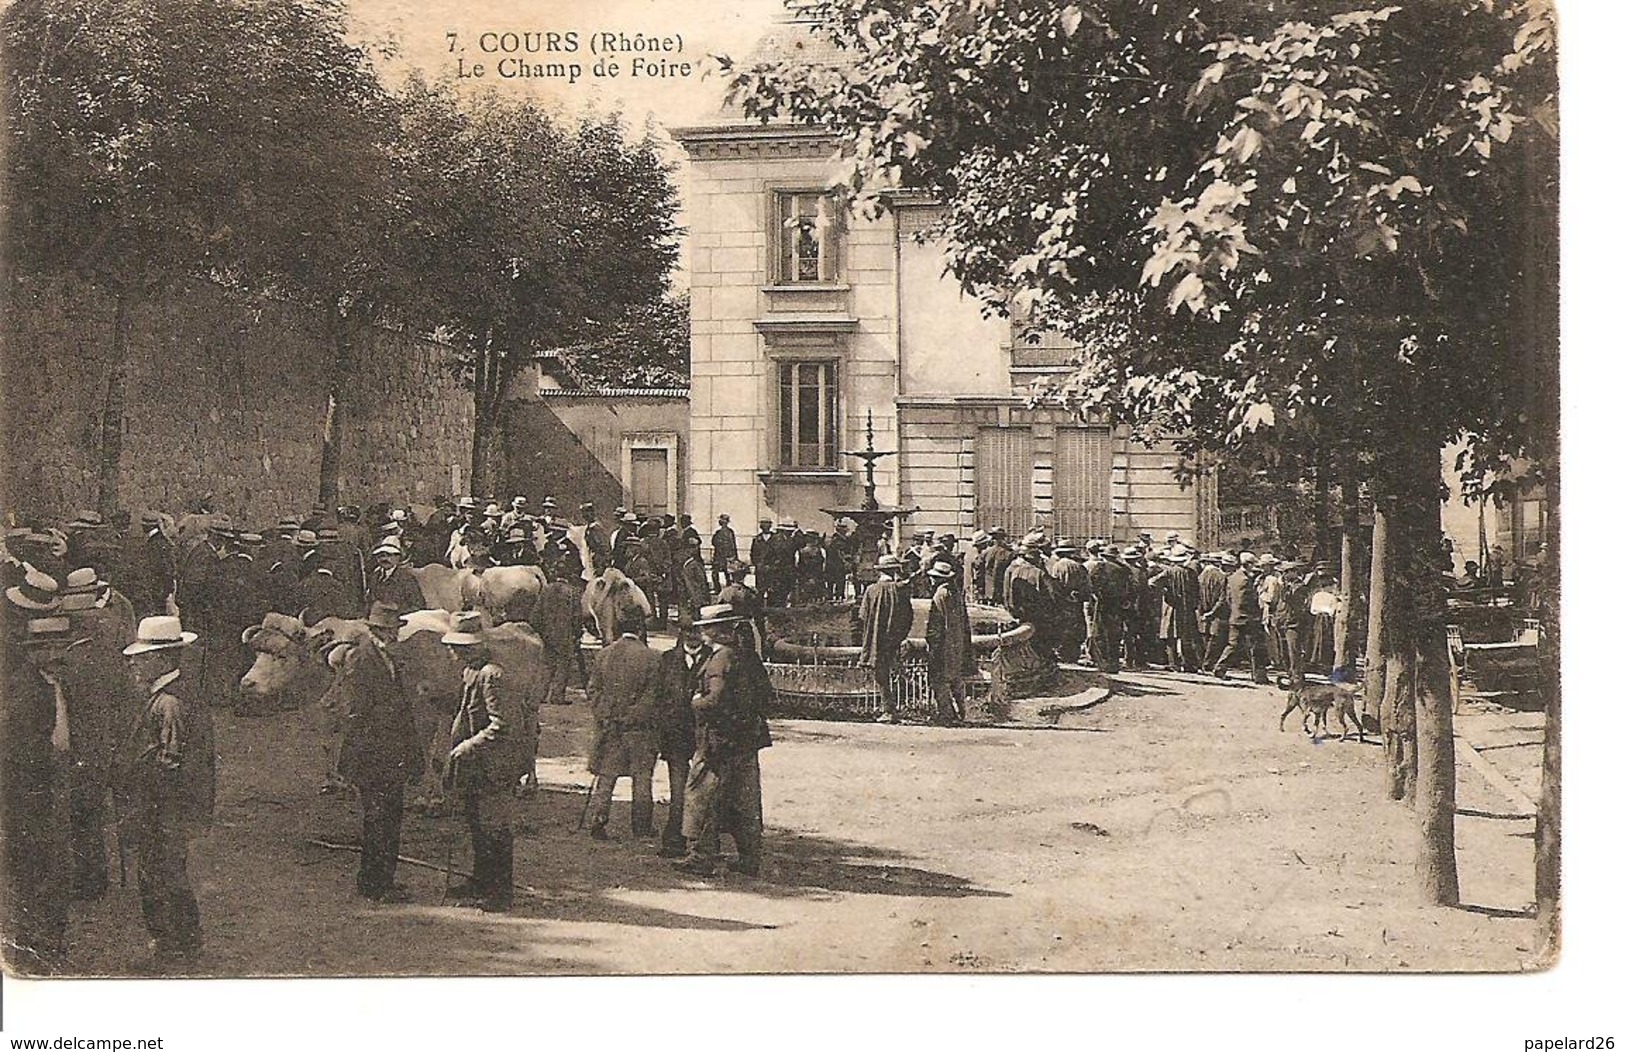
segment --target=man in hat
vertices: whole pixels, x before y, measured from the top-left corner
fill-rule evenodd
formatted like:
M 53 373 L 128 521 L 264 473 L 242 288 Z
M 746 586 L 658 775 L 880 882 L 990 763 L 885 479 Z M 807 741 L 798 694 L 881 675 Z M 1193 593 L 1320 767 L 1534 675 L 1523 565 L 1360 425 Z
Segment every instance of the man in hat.
M 499 526 L 504 533 L 511 530 L 514 526 L 526 523 L 530 520 L 528 498 L 523 495 L 516 495 L 511 498 L 508 510 L 504 512 L 500 519 Z
M 678 574 L 680 589 L 678 596 L 680 612 L 686 614 L 690 620 L 697 616 L 700 607 L 710 604 L 712 600 L 710 582 L 698 539 L 690 537 L 681 537 L 681 542 L 684 550 Z
M 1122 635 L 1127 607 L 1131 597 L 1132 579 L 1116 545 L 1093 544 L 1095 558 L 1088 564 L 1094 599 L 1091 607 L 1090 636 L 1093 660 L 1101 671 L 1112 675 L 1120 671 L 1122 656 Z
M 1202 641 L 1197 619 L 1197 609 L 1200 597 L 1197 574 L 1189 565 L 1190 557 L 1186 549 L 1175 547 L 1167 557 L 1167 565 L 1148 580 L 1148 588 L 1160 595 L 1161 605 L 1159 636 L 1163 642 L 1169 669 L 1179 668 L 1186 672 L 1197 672 L 1202 662 Z
M 1203 670 L 1211 670 L 1228 637 L 1228 575 L 1222 567 L 1224 556 L 1216 552 L 1202 555 L 1203 566 L 1198 576 L 1199 602 L 1199 626 L 1204 640 Z
M 914 530 L 911 536 L 911 543 L 899 556 L 901 563 L 901 578 L 908 582 L 911 596 L 928 598 L 934 586 L 927 580 L 926 573 L 932 560 L 930 548 L 931 532 L 924 530 Z
M 1014 553 L 1008 542 L 1006 532 L 1002 526 L 993 526 L 988 531 L 991 542 L 984 560 L 982 592 L 984 601 L 994 605 L 1004 606 L 1006 600 L 1004 585 L 1009 566 L 1014 557 Z
M 772 744 L 765 713 L 772 693 L 765 669 L 754 651 L 741 640 L 744 622 L 732 607 L 717 605 L 705 608 L 696 623 L 711 651 L 697 669 L 697 685 L 691 702 L 696 724 L 696 749 L 688 772 L 683 830 L 688 847 L 685 857 L 673 865 L 679 870 L 701 876 L 715 875 L 721 860 L 720 833 L 732 834 L 739 854 L 737 870 L 750 877 L 760 875 L 763 816 L 758 752 Z
M 621 635 L 598 654 L 587 691 L 594 718 L 594 740 L 588 767 L 594 777 L 588 801 L 589 833 L 594 840 L 608 840 L 607 830 L 614 786 L 621 777 L 630 777 L 632 785 L 631 834 L 637 838 L 654 836 L 652 780 L 659 750 L 658 655 L 644 642 L 641 610 L 628 612 L 620 621 Z
M 1263 553 L 1257 557 L 1257 588 L 1262 616 L 1262 630 L 1270 668 L 1282 669 L 1286 667 L 1279 638 L 1280 633 L 1276 623 L 1276 616 L 1282 580 L 1279 569 L 1279 561 L 1272 553 Z
M 301 530 L 294 542 L 301 558 L 301 574 L 296 591 L 297 598 L 294 604 L 299 615 L 307 625 L 313 625 L 328 617 L 347 617 L 351 615 L 343 583 L 326 563 L 325 553 L 321 550 L 318 534 L 308 530 Z
M 928 671 L 935 708 L 933 722 L 943 725 L 955 724 L 963 721 L 967 696 L 966 679 L 977 674 L 976 657 L 971 645 L 971 626 L 964 594 L 962 571 L 948 560 L 938 559 L 926 571 L 936 586 L 931 598 L 926 633 L 928 656 Z
M 838 603 L 847 599 L 847 581 L 856 568 L 858 560 L 858 549 L 857 538 L 851 531 L 851 521 L 844 517 L 835 520 L 834 530 L 825 544 L 826 561 L 825 566 L 828 597 Z
M 503 681 L 503 666 L 491 659 L 481 615 L 474 610 L 456 614 L 451 631 L 441 638 L 463 664 L 461 700 L 452 728 L 453 746 L 447 759 L 448 792 L 454 795 L 469 826 L 473 847 L 472 877 L 455 888 L 461 905 L 476 905 L 487 912 L 503 912 L 511 908 L 513 887 L 513 822 L 516 790 L 531 753 L 531 743 L 524 741 L 520 730 L 525 724 L 517 692 Z
M 638 531 L 638 538 L 648 563 L 649 585 L 645 589 L 646 596 L 650 601 L 656 623 L 663 626 L 669 621 L 671 605 L 681 599 L 680 569 L 683 556 L 676 547 L 680 542 L 680 536 L 675 529 L 666 529 L 658 519 L 642 524 Z
M 785 518 L 780 520 L 774 528 L 765 555 L 768 565 L 768 580 L 771 584 L 762 588 L 764 602 L 770 607 L 785 607 L 790 605 L 794 589 L 794 570 L 795 554 L 798 548 L 799 526 L 795 519 Z
M 550 576 L 542 586 L 530 611 L 529 622 L 542 644 L 542 680 L 535 691 L 542 705 L 567 705 L 566 692 L 571 670 L 579 661 L 583 617 L 581 608 L 580 572 L 575 578 Z
M 202 661 L 201 674 L 193 688 L 199 698 L 207 704 L 221 706 L 232 705 L 235 681 L 243 673 L 237 669 L 242 626 L 233 627 L 239 575 L 232 561 L 234 529 L 225 521 L 216 521 L 208 525 L 204 539 L 193 548 L 185 559 L 178 574 L 176 600 L 182 618 L 196 630 L 201 640 Z
M 1056 632 L 1055 583 L 1045 569 L 1047 538 L 1041 531 L 1034 530 L 1025 535 L 1006 573 L 1004 588 L 1007 609 L 1018 622 L 1030 623 L 1034 626 L 1033 649 L 1047 664 L 1053 666 L 1056 661 Z
M 537 520 L 541 527 L 545 531 L 556 525 L 565 525 L 558 517 L 558 503 L 552 495 L 545 495 L 540 505 Z
M 610 553 L 609 558 L 609 566 L 627 572 L 628 551 L 638 534 L 638 519 L 635 513 L 628 511 L 618 513 L 616 526 L 609 538 Z
M 1055 640 L 1058 658 L 1066 662 L 1078 662 L 1087 637 L 1086 612 L 1093 596 L 1088 574 L 1078 559 L 1079 549 L 1070 539 L 1061 539 L 1056 545 L 1047 569 L 1054 583 L 1056 601 L 1055 608 L 1056 617 Z
M 1239 557 L 1227 580 L 1228 640 L 1212 670 L 1214 677 L 1224 679 L 1229 662 L 1239 649 L 1245 649 L 1251 665 L 1253 683 L 1268 683 L 1265 671 L 1267 660 L 1263 638 L 1262 613 L 1256 586 L 1256 557 L 1244 552 L 1245 559 Z
M 879 557 L 875 569 L 878 577 L 865 591 L 858 610 L 862 649 L 859 666 L 873 669 L 882 709 L 878 722 L 897 723 L 895 672 L 900 662 L 902 648 L 912 628 L 913 616 L 909 597 L 897 575 L 903 570 L 898 556 L 888 553 Z
M 386 902 L 408 901 L 409 895 L 395 883 L 406 784 L 422 775 L 424 763 L 413 723 L 411 699 L 402 683 L 390 646 L 398 637 L 402 610 L 388 602 L 374 601 L 368 610 L 366 635 L 336 645 L 343 655 L 329 695 L 336 697 L 341 723 L 337 773 L 358 790 L 361 808 L 361 858 L 356 880 L 356 892 L 364 898 Z
M 794 596 L 798 604 L 813 604 L 824 600 L 828 594 L 828 586 L 826 578 L 826 556 L 822 537 L 814 531 L 803 531 L 798 538 L 798 546 L 792 555 L 793 563 Z
M 57 580 L 29 564 L 17 584 L 7 588 L 0 653 L 4 706 L 0 708 L 0 730 L 4 734 L 5 762 L 0 765 L 0 807 L 4 807 L 5 835 L 0 843 L 4 877 L 4 938 L 0 940 L 6 964 L 22 974 L 49 974 L 64 964 L 71 885 L 68 832 L 68 776 L 71 741 L 67 701 L 53 680 L 74 637 L 69 619 L 55 615 L 59 590 Z
M 754 587 L 763 600 L 765 606 L 772 586 L 772 561 L 771 550 L 775 542 L 774 524 L 772 519 L 763 516 L 758 523 L 758 533 L 752 536 L 746 561 L 754 571 Z
M 445 553 L 445 558 L 448 565 L 455 569 L 466 568 L 469 562 L 471 546 L 475 536 L 481 532 L 477 521 L 478 515 L 478 503 L 472 496 L 459 497 L 456 506 L 456 518 L 450 535 Z
M 416 576 L 404 565 L 405 554 L 400 541 L 388 536 L 373 548 L 374 567 L 367 590 L 369 604 L 386 603 L 405 613 L 425 609 L 426 602 Z
M 971 536 L 972 551 L 967 568 L 968 581 L 967 586 L 971 596 L 977 602 L 987 602 L 983 587 L 987 554 L 992 544 L 992 539 L 985 530 L 977 529 Z
M 765 606 L 758 592 L 747 581 L 751 567 L 736 560 L 728 568 L 729 582 L 717 596 L 717 603 L 729 606 L 744 618 L 750 629 L 743 638 L 759 657 L 763 654 L 766 640 Z
M 215 805 L 216 761 L 212 715 L 182 672 L 182 651 L 198 639 L 173 616 L 145 617 L 138 626 L 135 641 L 123 649 L 146 700 L 133 728 L 115 753 L 113 781 L 122 841 L 135 854 L 144 920 L 154 943 L 158 967 L 168 969 L 188 964 L 201 950 L 202 932 L 197 901 L 187 871 L 189 841 L 210 829 Z
M 670 801 L 661 839 L 660 857 L 681 858 L 686 852 L 686 842 L 682 832 L 687 778 L 696 743 L 695 717 L 691 701 L 699 685 L 699 670 L 712 651 L 689 616 L 679 615 L 677 644 L 659 655 L 656 694 L 658 723 L 659 757 L 667 766 Z
M 718 592 L 727 584 L 727 568 L 730 563 L 738 559 L 739 555 L 737 536 L 731 526 L 730 516 L 726 513 L 720 513 L 717 519 L 717 527 L 711 538 L 712 557 L 711 564 L 711 577 Z
M 137 702 L 122 650 L 134 639 L 137 622 L 130 602 L 99 578 L 95 569 L 87 567 L 70 572 L 62 590 L 59 612 L 71 620 L 74 635 L 86 641 L 70 661 L 63 663 L 60 678 L 68 704 L 70 734 L 69 810 L 75 898 L 94 899 L 104 894 L 108 882 L 105 829 L 110 766 L 117 735 L 131 724 Z
M 1160 595 L 1154 597 L 1148 588 L 1149 572 L 1144 559 L 1144 552 L 1140 545 L 1129 545 L 1122 553 L 1120 561 L 1127 571 L 1128 589 L 1123 608 L 1123 633 L 1127 666 L 1131 669 L 1144 669 L 1152 662 L 1158 617 L 1153 617 L 1153 610 L 1160 615 Z
M 1304 682 L 1303 659 L 1303 647 L 1310 619 L 1309 607 L 1312 584 L 1303 572 L 1304 564 L 1293 559 L 1280 564 L 1280 583 L 1272 610 L 1272 623 L 1279 636 L 1279 658 L 1287 672 L 1290 689 L 1300 689 Z
M 591 565 L 590 570 L 594 575 L 601 576 L 611 565 L 611 547 L 609 539 L 602 525 L 597 520 L 597 515 L 594 504 L 588 502 L 580 504 L 578 515 L 579 524 L 582 528 L 582 536 Z

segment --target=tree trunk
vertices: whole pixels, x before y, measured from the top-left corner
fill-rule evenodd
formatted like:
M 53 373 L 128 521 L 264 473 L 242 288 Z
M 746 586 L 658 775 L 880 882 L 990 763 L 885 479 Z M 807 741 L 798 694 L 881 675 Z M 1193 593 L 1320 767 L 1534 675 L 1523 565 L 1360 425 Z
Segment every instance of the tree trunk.
M 1360 523 L 1359 488 L 1352 471 L 1345 469 L 1340 484 L 1340 525 L 1341 529 L 1339 590 L 1343 600 L 1334 619 L 1333 633 L 1334 653 L 1334 670 L 1345 670 L 1352 676 L 1355 663 L 1353 641 L 1356 626 L 1360 623 L 1362 602 L 1360 597 L 1357 540 Z
M 1387 759 L 1385 789 L 1391 799 L 1414 805 L 1417 778 L 1415 680 L 1414 654 L 1390 649 L 1386 655 L 1383 672 L 1384 683 L 1380 716 Z
M 1561 882 L 1560 863 L 1561 829 L 1561 714 L 1562 704 L 1560 667 L 1561 643 L 1561 579 L 1559 573 L 1561 550 L 1559 472 L 1555 463 L 1549 471 L 1546 495 L 1551 512 L 1546 526 L 1546 560 L 1540 582 L 1542 637 L 1539 646 L 1541 685 L 1547 712 L 1542 762 L 1542 778 L 1535 825 L 1535 886 L 1537 930 L 1541 939 L 1540 960 L 1549 965 L 1555 963 L 1560 945 Z
M 338 481 L 353 361 L 353 333 L 348 320 L 344 317 L 336 297 L 328 307 L 327 324 L 335 355 L 333 377 L 329 389 L 324 426 L 318 485 L 318 503 L 329 510 L 335 509 L 340 501 Z
M 119 507 L 119 486 L 125 402 L 128 370 L 127 356 L 130 319 L 129 293 L 122 288 L 115 292 L 112 344 L 112 361 L 100 421 L 101 438 L 98 469 L 97 506 L 102 515 L 110 517 Z
M 1385 666 L 1383 633 L 1387 590 L 1387 514 L 1380 501 L 1374 504 L 1371 539 L 1364 682 L 1362 701 L 1362 716 L 1383 712 L 1383 690 L 1385 679 Z
M 1417 779 L 1416 796 L 1419 825 L 1417 872 L 1419 889 L 1425 903 L 1454 907 L 1460 900 L 1455 854 L 1455 763 L 1449 659 L 1442 626 L 1427 626 L 1417 640 L 1416 659 Z
M 1386 617 L 1399 630 L 1390 637 L 1391 652 L 1414 655 L 1416 758 L 1416 807 L 1418 823 L 1417 877 L 1420 896 L 1431 905 L 1458 905 L 1459 891 L 1455 861 L 1455 764 L 1449 658 L 1445 630 L 1446 607 L 1441 556 L 1439 457 L 1433 446 L 1411 449 L 1404 464 L 1405 485 L 1392 491 L 1403 530 L 1390 537 L 1390 553 L 1403 571 L 1397 578 L 1404 595 Z
M 473 494 L 480 497 L 495 496 L 502 477 L 501 421 L 506 384 L 504 332 L 500 326 L 490 326 L 476 350 L 474 377 L 475 426 L 473 442 L 470 488 Z

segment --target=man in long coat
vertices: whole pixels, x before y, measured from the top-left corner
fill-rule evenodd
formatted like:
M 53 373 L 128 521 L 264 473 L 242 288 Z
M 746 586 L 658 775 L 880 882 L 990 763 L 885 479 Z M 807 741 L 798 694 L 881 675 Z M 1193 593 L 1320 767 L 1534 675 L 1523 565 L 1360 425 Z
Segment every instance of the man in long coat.
M 731 607 L 719 605 L 706 608 L 696 623 L 712 650 L 697 672 L 698 683 L 692 701 L 696 724 L 696 749 L 689 769 L 683 831 L 689 848 L 684 858 L 673 865 L 679 870 L 698 875 L 714 875 L 721 860 L 720 833 L 732 834 L 739 854 L 737 871 L 750 877 L 760 874 L 763 819 L 759 751 L 773 744 L 765 715 L 772 691 L 766 672 L 754 651 L 740 640 L 746 625 Z
M 1198 671 L 1202 663 L 1202 642 L 1197 620 L 1197 608 L 1200 598 L 1197 574 L 1189 567 L 1189 555 L 1180 549 L 1168 555 L 1168 565 L 1148 581 L 1148 586 L 1161 593 L 1161 620 L 1158 633 L 1164 644 L 1169 669 L 1179 668 L 1187 672 Z
M 1127 568 L 1119 559 L 1119 551 L 1115 545 L 1105 545 L 1100 549 L 1099 558 L 1090 574 L 1094 597 L 1091 609 L 1090 635 L 1094 643 L 1094 656 L 1100 670 L 1109 674 L 1116 674 L 1121 666 L 1124 611 L 1130 599 L 1132 580 Z
M 624 616 L 619 626 L 622 634 L 599 653 L 587 690 L 594 718 L 594 742 L 588 767 L 594 776 L 587 808 L 592 839 L 606 840 L 614 787 L 621 777 L 630 777 L 632 785 L 631 827 L 634 838 L 654 836 L 652 779 L 659 751 L 658 655 L 642 640 L 642 613 L 633 611 Z
M 691 700 L 699 684 L 699 670 L 712 651 L 689 619 L 680 619 L 677 644 L 659 655 L 656 694 L 658 725 L 659 757 L 667 766 L 670 801 L 661 839 L 660 857 L 680 858 L 687 852 L 683 831 L 686 784 L 696 742 L 695 718 Z
M 883 708 L 877 722 L 897 723 L 894 674 L 901 659 L 901 649 L 912 627 L 912 607 L 904 585 L 895 575 L 901 572 L 901 561 L 889 553 L 879 558 L 875 568 L 879 576 L 866 590 L 859 606 L 858 617 L 860 622 L 862 651 L 859 666 L 873 669 Z
M 360 867 L 356 879 L 357 894 L 376 901 L 405 902 L 409 896 L 395 884 L 406 784 L 423 774 L 423 754 L 417 743 L 411 704 L 388 646 L 399 627 L 401 610 L 385 602 L 373 602 L 366 621 L 370 634 L 353 642 L 331 689 L 340 692 L 341 738 L 337 772 L 359 791 L 362 815 Z
M 961 722 L 965 717 L 966 680 L 977 673 L 976 657 L 971 645 L 972 633 L 962 585 L 962 573 L 950 562 L 940 559 L 929 568 L 928 575 L 937 584 L 931 600 L 926 632 L 929 675 L 935 707 L 934 722 L 945 725 Z
M 1212 670 L 1213 675 L 1221 679 L 1225 678 L 1227 666 L 1238 650 L 1245 650 L 1251 663 L 1252 678 L 1255 683 L 1267 683 L 1267 678 L 1264 671 L 1267 661 L 1263 636 L 1262 613 L 1256 585 L 1256 567 L 1250 558 L 1230 574 L 1227 581 L 1228 641 Z
M 0 644 L 0 731 L 4 734 L 5 762 L 0 765 L 0 807 L 4 807 L 5 835 L 0 841 L 4 882 L 3 955 L 8 966 L 23 974 L 49 974 L 65 963 L 70 891 L 67 804 L 67 766 L 71 736 L 67 723 L 66 700 L 50 681 L 73 637 L 68 619 L 56 615 L 58 585 L 55 579 L 29 564 L 16 585 L 8 589 L 0 614 L 5 629 Z
M 727 566 L 739 557 L 738 541 L 735 533 L 730 524 L 730 516 L 724 512 L 718 516 L 718 527 L 713 533 L 711 541 L 712 549 L 711 578 L 718 592 L 727 584 Z
M 754 587 L 764 605 L 768 605 L 776 583 L 773 577 L 775 565 L 773 550 L 776 543 L 773 520 L 764 518 L 759 521 L 757 534 L 752 536 L 746 560 L 754 570 Z
M 105 828 L 112 758 L 119 734 L 130 728 L 138 700 L 122 650 L 135 639 L 136 620 L 132 604 L 88 567 L 69 573 L 59 611 L 71 619 L 74 637 L 87 640 L 62 665 L 60 676 L 67 700 L 70 743 L 69 813 L 75 899 L 97 899 L 105 893 L 108 882 Z
M 1228 634 L 1228 593 L 1227 574 L 1219 567 L 1223 556 L 1211 554 L 1203 557 L 1203 566 L 1198 576 L 1199 596 L 1199 624 L 1204 640 L 1203 667 L 1208 670 L 1212 668 L 1226 642 Z
M 1069 541 L 1061 541 L 1056 546 L 1047 570 L 1054 581 L 1056 592 L 1056 620 L 1055 639 L 1057 655 L 1064 662 L 1077 662 L 1087 636 L 1085 612 L 1092 597 L 1088 574 L 1077 558 L 1078 548 Z
M 571 670 L 576 664 L 579 652 L 583 618 L 580 601 L 580 592 L 568 580 L 551 579 L 542 586 L 531 611 L 529 621 L 542 643 L 543 672 L 537 693 L 543 705 L 562 705 L 567 703 L 565 693 Z
M 996 526 L 988 531 L 991 542 L 983 563 L 983 582 L 982 593 L 983 601 L 995 605 L 1005 605 L 1004 581 L 1010 564 L 1015 555 L 1008 543 L 1004 528 Z

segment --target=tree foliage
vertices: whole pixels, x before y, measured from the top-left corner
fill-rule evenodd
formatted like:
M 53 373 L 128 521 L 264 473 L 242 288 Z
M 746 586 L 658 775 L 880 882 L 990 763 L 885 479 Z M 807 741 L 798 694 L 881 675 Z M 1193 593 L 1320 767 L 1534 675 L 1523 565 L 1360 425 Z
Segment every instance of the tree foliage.
M 994 311 L 1021 314 L 1074 336 L 1087 352 L 1054 393 L 1080 406 L 1107 406 L 1144 433 L 1179 435 L 1188 449 L 1256 449 L 1293 458 L 1307 444 L 1336 452 L 1371 476 L 1395 427 L 1411 430 L 1422 446 L 1469 438 L 1473 472 L 1544 452 L 1555 423 L 1555 390 L 1529 390 L 1538 354 L 1512 338 L 1537 221 L 1555 224 L 1555 56 L 1551 10 L 1542 0 L 1476 0 L 1369 9 L 1351 0 L 1294 3 L 1101 0 L 1055 7 L 1002 0 L 823 0 L 797 6 L 842 52 L 841 67 L 783 60 L 730 69 L 730 95 L 751 114 L 823 126 L 838 138 L 846 158 L 845 183 L 858 209 L 880 210 L 896 185 L 934 189 L 946 207 L 936 228 L 954 273 Z
M 180 275 L 216 275 L 278 268 L 330 238 L 380 167 L 368 157 L 373 138 L 356 131 L 381 94 L 364 53 L 345 39 L 341 5 L 334 0 L 174 0 L 158 5 L 130 0 L 17 0 L 4 14 L 5 94 L 8 140 L 5 195 L 7 257 L 25 272 L 67 274 L 109 288 L 137 291 Z

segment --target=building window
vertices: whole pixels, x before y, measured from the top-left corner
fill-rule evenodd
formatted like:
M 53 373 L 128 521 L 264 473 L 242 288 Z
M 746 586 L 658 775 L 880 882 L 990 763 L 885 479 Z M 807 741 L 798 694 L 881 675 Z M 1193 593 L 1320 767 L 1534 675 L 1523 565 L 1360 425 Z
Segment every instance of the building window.
M 785 468 L 826 469 L 836 467 L 837 365 L 836 361 L 785 361 L 779 363 L 780 466 Z
M 778 226 L 778 266 L 777 281 L 782 284 L 813 283 L 829 283 L 838 280 L 838 229 L 835 201 L 827 192 L 781 192 L 776 195 Z

